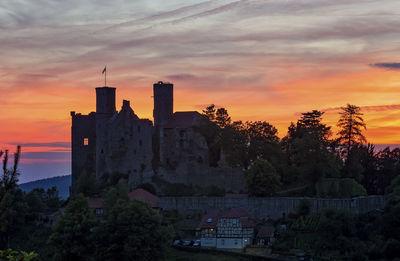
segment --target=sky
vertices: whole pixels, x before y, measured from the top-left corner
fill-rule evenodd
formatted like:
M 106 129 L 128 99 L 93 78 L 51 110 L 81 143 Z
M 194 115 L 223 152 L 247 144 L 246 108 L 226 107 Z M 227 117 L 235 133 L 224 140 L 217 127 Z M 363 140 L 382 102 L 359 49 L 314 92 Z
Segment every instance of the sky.
M 174 82 L 174 107 L 175 111 L 200 110 L 212 103 L 227 109 L 233 120 L 265 120 L 277 127 L 280 137 L 284 136 L 291 121 L 296 121 L 302 113 L 316 109 L 324 111 L 324 122 L 335 128 L 340 108 L 348 103 L 361 106 L 367 126 L 365 133 L 369 142 L 377 144 L 400 144 L 400 0 L 213 0 L 209 1 L 199 0 L 96 0 L 1 0 L 0 5 L 0 149 L 14 151 L 17 144 L 22 145 L 21 182 L 70 173 L 70 110 L 86 114 L 95 110 L 95 87 L 104 85 L 102 71 L 107 64 L 107 85 L 117 87 L 117 108 L 121 107 L 122 99 L 129 99 L 134 111 L 142 118 L 152 119 L 152 84 L 160 80 Z

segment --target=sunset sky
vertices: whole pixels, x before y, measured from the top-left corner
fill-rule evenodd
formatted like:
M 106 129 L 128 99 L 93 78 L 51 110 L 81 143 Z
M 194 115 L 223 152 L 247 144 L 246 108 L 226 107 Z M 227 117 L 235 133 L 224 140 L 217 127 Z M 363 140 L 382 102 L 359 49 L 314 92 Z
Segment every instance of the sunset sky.
M 325 111 L 324 122 L 334 127 L 338 119 L 339 108 L 349 103 L 361 106 L 368 129 L 365 133 L 370 142 L 378 144 L 400 144 L 400 0 L 217 0 L 206 1 L 192 0 L 96 0 L 70 0 L 66 1 L 42 0 L 1 0 L 0 5 L 0 148 L 14 151 L 16 144 L 22 144 L 21 182 L 47 177 L 70 174 L 70 110 L 87 114 L 95 109 L 95 87 L 105 85 L 101 71 L 107 65 L 108 86 L 117 87 L 117 109 L 121 107 L 122 99 L 130 100 L 134 111 L 142 118 L 152 118 L 152 84 L 160 80 L 174 82 L 175 110 L 200 110 L 210 103 L 227 108 L 234 120 L 266 120 L 278 128 L 280 137 L 284 136 L 291 121 L 296 121 L 301 113 L 316 109 Z

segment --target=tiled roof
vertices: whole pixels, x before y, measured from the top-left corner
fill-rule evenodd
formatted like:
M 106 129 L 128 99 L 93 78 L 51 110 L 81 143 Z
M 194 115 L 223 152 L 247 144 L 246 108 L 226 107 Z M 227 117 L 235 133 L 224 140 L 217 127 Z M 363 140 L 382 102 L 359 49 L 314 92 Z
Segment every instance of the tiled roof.
M 143 200 L 144 201 L 148 203 L 154 208 L 158 207 L 158 197 L 155 195 L 141 188 L 138 188 L 129 193 L 129 199 Z
M 241 223 L 243 227 L 254 227 L 254 222 L 250 217 L 249 213 L 246 211 L 242 209 L 238 208 L 234 208 L 227 212 L 211 212 L 204 215 L 200 223 L 199 227 L 200 229 L 211 228 L 215 228 L 219 218 L 239 218 Z M 208 222 L 209 218 L 211 218 L 211 222 Z
M 202 219 L 199 226 L 200 229 L 211 228 L 215 228 L 218 220 L 219 218 L 219 214 L 221 213 L 215 212 L 212 212 L 205 214 Z M 210 221 L 212 222 L 209 222 Z
M 103 202 L 102 198 L 89 198 L 89 208 L 95 209 L 100 208 L 104 207 L 103 206 Z
M 164 127 L 165 128 L 188 128 L 196 125 L 200 120 L 204 118 L 201 114 L 196 111 L 185 111 L 183 112 L 175 112 L 171 119 Z

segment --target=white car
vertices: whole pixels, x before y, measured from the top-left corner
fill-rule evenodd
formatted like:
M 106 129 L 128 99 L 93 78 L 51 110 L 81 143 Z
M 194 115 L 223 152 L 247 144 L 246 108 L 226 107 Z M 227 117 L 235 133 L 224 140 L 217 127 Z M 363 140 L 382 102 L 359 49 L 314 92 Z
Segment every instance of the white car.
M 201 240 L 196 240 L 193 245 L 195 247 L 200 247 L 201 245 Z

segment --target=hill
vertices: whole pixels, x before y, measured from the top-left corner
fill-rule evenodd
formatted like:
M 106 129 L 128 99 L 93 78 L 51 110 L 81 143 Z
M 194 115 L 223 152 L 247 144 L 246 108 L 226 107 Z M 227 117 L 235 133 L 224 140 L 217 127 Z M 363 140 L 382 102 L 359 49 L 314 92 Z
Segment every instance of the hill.
M 59 196 L 63 199 L 67 199 L 69 196 L 69 188 L 71 185 L 71 175 L 66 175 L 64 176 L 60 176 L 43 179 L 38 180 L 21 184 L 19 186 L 22 190 L 28 192 L 35 188 L 42 188 L 46 190 L 54 186 L 56 187 L 59 192 Z

